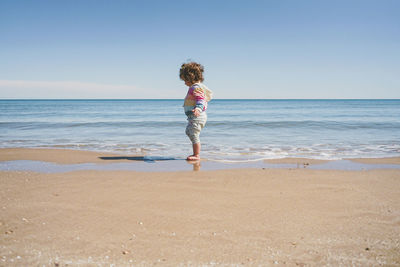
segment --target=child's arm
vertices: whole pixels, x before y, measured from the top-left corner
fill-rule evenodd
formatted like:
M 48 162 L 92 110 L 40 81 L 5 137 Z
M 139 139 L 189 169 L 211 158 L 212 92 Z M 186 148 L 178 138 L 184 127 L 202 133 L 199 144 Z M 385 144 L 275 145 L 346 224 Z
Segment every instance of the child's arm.
M 204 108 L 206 101 L 204 91 L 199 87 L 195 87 L 193 91 L 193 94 L 195 98 L 196 102 L 196 106 L 192 111 L 193 113 L 196 117 L 200 115 L 200 114 L 204 109 Z

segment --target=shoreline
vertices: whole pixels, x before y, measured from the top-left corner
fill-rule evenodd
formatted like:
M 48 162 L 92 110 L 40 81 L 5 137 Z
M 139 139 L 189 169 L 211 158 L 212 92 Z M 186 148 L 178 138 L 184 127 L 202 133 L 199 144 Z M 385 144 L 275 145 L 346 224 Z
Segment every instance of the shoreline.
M 120 171 L 153 172 L 196 171 L 210 171 L 236 169 L 236 170 L 249 169 L 299 169 L 332 170 L 361 171 L 380 169 L 400 169 L 400 157 L 382 158 L 366 158 L 338 160 L 322 160 L 302 158 L 293 158 L 271 159 L 241 162 L 232 162 L 218 161 L 203 159 L 200 161 L 186 161 L 185 159 L 149 156 L 143 155 L 120 154 L 105 152 L 99 152 L 79 150 L 73 150 L 53 148 L 38 149 L 22 148 L 9 148 L 5 149 L 0 149 L 0 171 L 27 171 L 43 173 L 56 173 L 78 171 Z
M 120 162 L 145 161 L 147 160 L 156 161 L 183 160 L 165 157 L 159 157 L 147 156 L 143 154 L 133 154 L 90 151 L 86 150 L 79 150 L 52 148 L 0 148 L 0 162 L 5 161 L 26 160 L 50 162 L 60 164 L 100 163 L 105 164 Z M 306 165 L 306 166 L 326 163 L 338 161 L 339 160 L 325 160 L 305 158 L 299 158 L 287 157 L 289 158 L 266 159 L 258 161 L 270 164 L 287 164 Z M 348 158 L 342 159 L 356 163 L 369 164 L 400 164 L 400 157 L 385 157 L 381 158 Z M 244 163 L 242 162 L 235 162 L 213 161 L 229 164 Z M 200 161 L 210 161 L 205 158 Z

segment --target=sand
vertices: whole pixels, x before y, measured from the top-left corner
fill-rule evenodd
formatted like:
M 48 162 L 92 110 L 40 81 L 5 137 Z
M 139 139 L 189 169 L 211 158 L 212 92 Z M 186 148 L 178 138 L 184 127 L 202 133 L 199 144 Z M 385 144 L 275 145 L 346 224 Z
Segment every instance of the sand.
M 300 166 L 302 165 L 306 165 L 322 164 L 328 162 L 328 160 L 309 159 L 305 158 L 283 158 L 281 159 L 271 159 L 265 160 L 263 161 L 267 163 L 280 164 L 296 164 Z
M 367 158 L 351 159 L 351 161 L 360 163 L 373 164 L 400 164 L 400 157 L 390 157 L 386 158 Z
M 63 164 L 93 163 L 107 163 L 106 161 L 101 159 L 100 157 L 117 157 L 122 155 L 111 153 L 97 152 L 89 151 L 85 151 L 65 149 L 54 149 L 44 148 L 40 149 L 18 148 L 6 148 L 0 149 L 0 161 L 19 160 L 37 160 L 56 163 Z M 119 161 L 127 161 L 122 159 Z M 127 155 L 125 156 L 132 156 L 132 155 Z M 133 155 L 134 157 L 139 155 Z
M 138 266 L 215 265 L 273 265 L 302 266 L 339 265 L 374 266 L 379 265 L 400 266 L 400 170 L 343 171 L 300 169 L 251 169 L 208 171 L 157 172 L 111 171 L 80 171 L 50 174 L 18 171 L 0 173 L 0 266 L 31 266 L 44 265 L 55 266 L 94 265 Z M 91 160 L 98 155 L 93 152 L 32 150 L 30 156 L 25 152 L 25 159 L 42 160 L 46 157 L 54 162 L 76 162 L 84 159 Z M 17 150 L 7 155 L 0 150 L 1 160 L 16 159 Z M 49 152 L 55 153 L 50 159 Z

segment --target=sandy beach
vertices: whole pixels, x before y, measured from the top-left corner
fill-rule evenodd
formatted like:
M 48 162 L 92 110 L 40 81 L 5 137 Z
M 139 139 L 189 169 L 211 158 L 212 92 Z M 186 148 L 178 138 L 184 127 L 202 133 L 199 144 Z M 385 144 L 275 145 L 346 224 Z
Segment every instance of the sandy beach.
M 162 266 L 190 265 L 194 266 L 255 265 L 319 266 L 323 265 L 388 266 L 400 266 L 400 170 L 341 171 L 337 170 L 312 170 L 299 168 L 295 169 L 241 169 L 237 170 L 160 172 L 110 171 L 79 171 L 60 173 L 44 173 L 24 171 L 0 171 L 0 194 L 0 266 L 60 266 L 89 265 L 144 266 L 156 264 Z M 37 149 L 0 149 L 0 161 L 17 160 L 38 160 L 60 163 L 105 162 L 97 158 L 104 153 L 67 150 Z M 399 165 L 399 159 L 391 158 L 384 161 Z M 383 159 L 378 160 L 370 159 L 368 163 L 382 163 Z M 301 164 L 317 162 L 301 160 Z

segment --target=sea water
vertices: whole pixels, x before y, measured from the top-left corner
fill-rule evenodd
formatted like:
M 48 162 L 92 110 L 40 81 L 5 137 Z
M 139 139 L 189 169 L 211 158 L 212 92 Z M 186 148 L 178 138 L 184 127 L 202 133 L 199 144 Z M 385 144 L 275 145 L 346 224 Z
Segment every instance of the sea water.
M 213 100 L 209 103 L 207 124 L 201 133 L 202 157 L 212 160 L 225 161 L 247 161 L 288 157 L 299 157 L 321 159 L 335 159 L 369 157 L 385 157 L 400 156 L 400 100 Z M 61 148 L 113 152 L 123 155 L 141 155 L 165 158 L 184 158 L 191 153 L 191 143 L 185 134 L 186 118 L 182 106 L 183 100 L 0 100 L 0 147 Z

